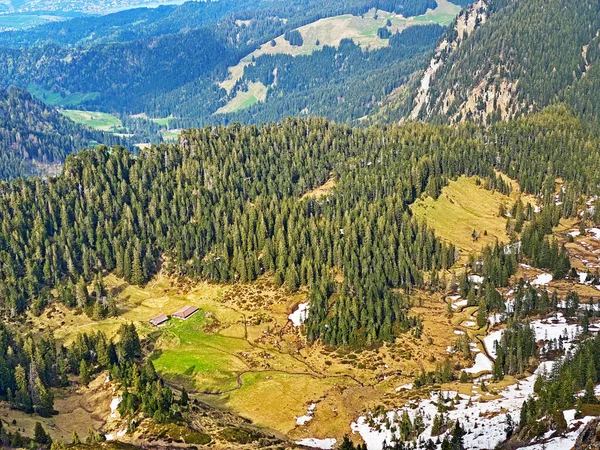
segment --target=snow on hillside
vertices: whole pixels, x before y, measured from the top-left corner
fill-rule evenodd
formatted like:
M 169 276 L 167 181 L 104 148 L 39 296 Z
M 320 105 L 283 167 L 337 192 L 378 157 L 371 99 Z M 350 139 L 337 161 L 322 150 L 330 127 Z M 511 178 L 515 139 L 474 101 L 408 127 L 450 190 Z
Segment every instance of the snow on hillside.
M 533 394 L 533 385 L 538 375 L 551 372 L 553 361 L 545 361 L 540 364 L 533 375 L 510 386 L 498 394 L 500 398 L 487 399 L 478 394 L 470 397 L 451 391 L 432 391 L 427 398 L 417 401 L 412 401 L 400 409 L 389 411 L 383 416 L 375 416 L 367 415 L 359 417 L 351 426 L 354 433 L 359 433 L 367 445 L 368 450 L 380 450 L 385 442 L 390 443 L 397 437 L 397 430 L 393 433 L 385 426 L 386 420 L 393 425 L 397 423 L 405 410 L 413 421 L 418 414 L 422 415 L 426 427 L 419 438 L 425 442 L 431 438 L 435 443 L 438 438 L 431 435 L 433 420 L 438 411 L 438 405 L 441 400 L 447 405 L 454 405 L 446 415 L 448 421 L 460 420 L 461 426 L 468 432 L 464 437 L 465 448 L 474 450 L 494 448 L 497 444 L 504 441 L 509 426 L 518 424 L 521 406 L 526 399 Z M 565 350 L 569 349 L 581 330 L 576 324 L 568 324 L 561 312 L 554 317 L 531 322 L 538 342 L 563 338 Z M 562 437 L 553 438 L 546 443 L 545 449 L 566 449 L 571 448 L 578 436 L 578 431 L 573 431 Z M 492 370 L 492 361 L 482 353 L 477 353 L 474 367 L 464 370 L 470 373 L 480 373 Z M 484 339 L 485 348 L 490 356 L 495 357 L 495 342 L 500 340 L 504 330 L 497 330 L 488 334 Z M 586 424 L 591 418 L 575 420 L 573 415 L 565 410 L 565 417 L 570 427 L 580 423 Z M 536 450 L 542 447 L 533 445 L 529 449 Z M 480 381 L 474 380 L 474 386 Z

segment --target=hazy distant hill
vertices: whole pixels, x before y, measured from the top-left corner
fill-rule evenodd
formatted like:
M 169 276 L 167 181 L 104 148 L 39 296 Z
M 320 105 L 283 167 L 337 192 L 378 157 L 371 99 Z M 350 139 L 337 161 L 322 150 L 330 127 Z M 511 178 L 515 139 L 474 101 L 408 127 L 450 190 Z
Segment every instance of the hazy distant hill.
M 185 0 L 79 0 L 75 1 L 61 0 L 4 0 L 0 6 L 0 12 L 16 12 L 35 11 L 78 12 L 92 14 L 104 14 L 121 10 L 147 6 L 148 7 L 155 7 L 160 5 L 181 4 Z
M 353 121 L 372 113 L 383 99 L 425 64 L 444 26 L 450 24 L 467 0 L 458 0 L 457 4 L 442 0 L 335 0 L 325 3 L 313 0 L 293 0 L 284 3 L 270 0 L 224 1 L 207 3 L 192 2 L 179 6 L 132 10 L 100 17 L 84 17 L 19 32 L 0 33 L 0 85 L 17 85 L 30 90 L 45 99 L 59 96 L 64 107 L 91 109 L 123 115 L 143 114 L 152 118 L 171 118 L 175 128 L 236 121 L 251 122 L 278 120 L 291 115 L 324 115 L 340 121 Z M 298 38 L 290 44 L 291 34 Z

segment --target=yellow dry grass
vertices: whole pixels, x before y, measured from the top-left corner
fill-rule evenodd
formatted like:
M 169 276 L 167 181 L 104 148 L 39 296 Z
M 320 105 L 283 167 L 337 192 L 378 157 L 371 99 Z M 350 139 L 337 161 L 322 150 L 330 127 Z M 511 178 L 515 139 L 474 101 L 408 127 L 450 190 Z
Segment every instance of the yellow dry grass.
M 455 329 L 464 328 L 459 325 L 470 318 L 472 311 L 468 309 L 455 313 L 452 321 L 445 316 L 447 307 L 442 295 L 419 292 L 414 295 L 411 313 L 421 316 L 424 324 L 423 336 L 419 339 L 406 332 L 392 342 L 375 349 L 360 351 L 327 348 L 319 344 L 308 345 L 300 329 L 292 326 L 287 317 L 298 303 L 306 301 L 306 291 L 292 294 L 273 286 L 266 276 L 253 283 L 226 286 L 206 283 L 185 283 L 159 275 L 144 287 L 132 286 L 111 275 L 104 278 L 107 288 L 116 290 L 120 316 L 96 322 L 81 314 L 77 315 L 59 305 L 54 305 L 39 318 L 31 318 L 32 325 L 44 332 L 51 332 L 68 344 L 78 333 L 102 330 L 112 337 L 123 322 L 134 322 L 143 336 L 158 331 L 147 321 L 161 312 L 169 314 L 188 304 L 200 307 L 202 311 L 184 323 L 172 319 L 168 326 L 159 329 L 154 345 L 157 352 L 154 362 L 158 372 L 176 385 L 185 385 L 192 394 L 213 405 L 238 413 L 267 428 L 299 438 L 306 437 L 335 437 L 339 439 L 351 431 L 348 425 L 367 409 L 383 404 L 387 407 L 403 405 L 414 393 L 398 393 L 394 388 L 411 381 L 422 369 L 431 370 L 448 356 L 446 348 L 456 342 Z M 102 425 L 95 415 L 78 408 L 76 400 L 68 399 L 70 406 L 62 408 L 68 413 L 86 415 L 85 429 L 93 422 L 97 428 Z M 305 415 L 310 402 L 317 402 L 314 418 L 306 426 L 297 426 L 295 417 Z M 214 392 L 209 395 L 196 392 L 206 390 Z M 464 366 L 470 362 L 455 360 Z
M 301 198 L 302 199 L 311 198 L 318 199 L 328 195 L 333 191 L 337 184 L 335 179 L 332 175 L 324 184 L 315 188 L 310 191 L 306 192 Z
M 506 219 L 500 216 L 499 209 L 502 204 L 508 207 L 515 203 L 516 198 L 512 198 L 497 191 L 493 192 L 477 185 L 475 177 L 467 177 L 463 176 L 444 187 L 438 199 L 428 197 L 417 200 L 411 207 L 415 216 L 424 221 L 433 228 L 439 237 L 455 245 L 463 256 L 471 252 L 479 252 L 486 246 L 497 241 L 508 243 L 509 237 L 506 231 Z M 472 237 L 473 230 L 479 232 L 479 239 L 475 241 Z
M 88 434 L 89 430 L 98 431 L 102 430 L 110 414 L 110 404 L 113 397 L 112 384 L 104 382 L 107 374 L 103 373 L 90 383 L 88 387 L 73 387 L 55 390 L 55 408 L 59 414 L 46 418 L 35 415 L 29 415 L 17 410 L 11 410 L 5 402 L 0 402 L 0 417 L 6 430 L 12 432 L 18 431 L 25 436 L 33 436 L 33 432 L 36 422 L 40 422 L 46 431 L 55 439 L 70 442 L 74 430 L 83 440 Z

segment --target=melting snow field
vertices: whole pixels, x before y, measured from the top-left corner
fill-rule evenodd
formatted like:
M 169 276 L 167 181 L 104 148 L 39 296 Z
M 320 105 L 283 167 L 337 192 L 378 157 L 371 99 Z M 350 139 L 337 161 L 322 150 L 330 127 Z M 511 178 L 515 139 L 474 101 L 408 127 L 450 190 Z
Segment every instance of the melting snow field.
M 306 415 L 300 416 L 301 417 L 296 417 L 296 423 L 299 427 L 309 422 L 313 418 L 315 407 L 316 409 L 316 404 L 312 403 L 309 407 Z
M 114 439 L 123 437 L 127 432 L 128 431 L 127 427 L 122 430 L 119 430 L 115 433 L 109 433 L 105 435 L 105 439 L 108 441 L 114 440 Z
M 493 367 L 492 361 L 486 356 L 482 353 L 477 353 L 475 359 L 475 363 L 473 367 L 464 370 L 465 372 L 473 374 L 477 374 L 481 372 L 487 371 L 491 371 Z
M 301 303 L 294 312 L 287 317 L 291 320 L 294 326 L 298 327 L 302 325 L 306 320 L 308 316 L 309 303 Z
M 302 445 L 307 447 L 316 448 L 324 450 L 328 450 L 333 449 L 337 441 L 336 439 L 332 438 L 321 439 L 311 438 L 306 438 L 295 442 L 298 445 Z
M 122 399 L 121 397 L 116 397 L 112 399 L 110 406 L 111 414 L 111 418 L 116 418 L 117 416 L 117 409 Z
M 587 230 L 587 232 L 592 234 L 594 238 L 595 239 L 600 240 L 600 228 L 591 228 Z
M 452 399 L 455 407 L 447 412 L 447 420 L 452 421 L 460 420 L 461 426 L 468 432 L 464 437 L 465 448 L 472 450 L 490 449 L 505 440 L 509 418 L 516 426 L 520 416 L 520 410 L 524 400 L 533 394 L 533 386 L 538 374 L 547 374 L 552 370 L 553 361 L 547 361 L 541 363 L 533 375 L 510 386 L 499 393 L 500 399 L 488 400 L 480 395 L 466 396 L 452 391 L 432 392 L 429 397 L 418 401 L 412 401 L 400 409 L 389 411 L 383 416 L 361 416 L 350 426 L 354 433 L 359 433 L 367 445 L 368 450 L 381 450 L 384 444 L 392 442 L 397 435 L 398 431 L 391 432 L 385 425 L 386 420 L 393 425 L 398 423 L 401 416 L 405 410 L 412 420 L 420 413 L 426 426 L 419 438 L 426 442 L 431 438 L 433 420 L 438 411 L 438 401 Z M 557 317 L 531 322 L 537 341 L 553 340 L 562 336 L 566 350 L 572 345 L 571 340 L 577 336 L 580 330 L 577 325 L 568 324 L 563 315 L 558 312 Z M 559 450 L 572 448 L 583 426 L 593 418 L 587 417 L 575 421 L 573 411 L 565 411 L 565 417 L 570 429 L 577 428 L 561 437 L 551 439 L 544 444 L 537 444 L 525 447 L 530 450 Z M 494 363 L 485 355 L 479 352 L 475 358 L 475 366 L 464 371 L 471 373 L 490 372 Z M 484 345 L 490 356 L 495 357 L 495 342 L 500 340 L 504 330 L 497 330 L 484 337 Z M 433 437 L 434 443 L 437 438 Z
M 476 275 L 471 275 L 467 278 L 473 283 L 478 284 L 482 284 L 484 280 L 482 276 Z
M 537 286 L 544 286 L 548 284 L 553 280 L 553 276 L 551 274 L 543 273 L 539 275 L 538 275 L 535 280 L 531 282 L 532 285 Z

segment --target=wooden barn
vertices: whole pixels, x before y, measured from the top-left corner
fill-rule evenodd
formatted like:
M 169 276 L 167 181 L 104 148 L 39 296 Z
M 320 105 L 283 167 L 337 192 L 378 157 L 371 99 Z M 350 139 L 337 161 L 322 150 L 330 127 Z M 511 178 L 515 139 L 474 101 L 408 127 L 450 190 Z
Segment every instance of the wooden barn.
M 178 318 L 184 320 L 188 318 L 194 314 L 199 310 L 199 308 L 194 306 L 186 306 L 175 312 L 172 316 L 176 318 Z
M 158 327 L 159 326 L 164 325 L 168 320 L 168 316 L 163 313 L 161 313 L 161 314 L 151 319 L 150 320 L 149 322 L 153 325 Z

